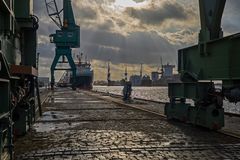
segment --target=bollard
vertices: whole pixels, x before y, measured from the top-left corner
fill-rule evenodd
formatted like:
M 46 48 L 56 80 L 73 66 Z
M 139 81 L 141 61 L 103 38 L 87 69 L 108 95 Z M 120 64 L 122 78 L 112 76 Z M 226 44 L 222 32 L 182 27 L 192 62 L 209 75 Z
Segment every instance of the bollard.
M 126 81 L 128 82 L 125 82 L 123 90 L 123 101 L 128 102 L 131 100 L 132 87 L 132 83 L 130 81 Z

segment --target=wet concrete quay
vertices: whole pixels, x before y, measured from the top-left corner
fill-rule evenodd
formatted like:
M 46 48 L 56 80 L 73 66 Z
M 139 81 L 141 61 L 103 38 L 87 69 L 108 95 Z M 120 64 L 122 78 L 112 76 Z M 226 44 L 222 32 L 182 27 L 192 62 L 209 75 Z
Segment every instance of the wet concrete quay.
M 43 117 L 39 118 L 31 131 L 25 136 L 17 140 L 15 144 L 15 160 L 22 160 L 92 160 L 133 160 L 184 159 L 188 160 L 197 159 L 240 159 L 240 139 L 235 138 L 201 128 L 194 127 L 190 125 L 174 122 L 168 122 L 165 118 L 142 111 L 116 104 L 92 94 L 85 91 L 57 90 L 49 97 L 43 107 Z M 138 103 L 146 106 L 151 104 L 139 101 Z

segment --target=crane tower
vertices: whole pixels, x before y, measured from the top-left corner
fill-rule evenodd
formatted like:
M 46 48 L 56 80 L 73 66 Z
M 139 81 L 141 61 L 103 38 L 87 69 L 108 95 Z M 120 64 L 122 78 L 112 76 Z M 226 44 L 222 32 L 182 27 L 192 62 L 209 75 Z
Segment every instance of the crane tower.
M 51 87 L 53 90 L 55 81 L 54 72 L 57 70 L 68 70 L 72 71 L 73 78 L 72 87 L 74 90 L 75 88 L 76 68 L 72 55 L 72 48 L 79 48 L 80 46 L 80 27 L 76 24 L 72 7 L 71 0 L 63 0 L 63 7 L 60 11 L 59 9 L 56 0 L 45 0 L 46 5 L 48 14 L 49 16 L 53 21 L 59 28 L 59 30 L 56 30 L 56 33 L 50 35 L 50 42 L 55 44 L 56 48 L 55 49 L 55 56 L 51 66 Z M 56 68 L 56 67 L 58 63 L 68 63 L 70 67 L 71 68 Z M 60 57 L 62 57 L 62 61 L 59 61 Z M 65 58 L 67 58 L 67 61 L 65 61 Z

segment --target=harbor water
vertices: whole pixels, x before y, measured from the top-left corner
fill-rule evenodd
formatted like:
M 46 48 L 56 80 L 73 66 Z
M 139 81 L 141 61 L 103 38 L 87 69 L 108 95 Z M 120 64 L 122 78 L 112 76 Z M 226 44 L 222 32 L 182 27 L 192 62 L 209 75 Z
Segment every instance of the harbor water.
M 165 102 L 167 102 L 169 101 L 168 94 L 168 88 L 166 87 L 133 87 L 132 96 L 132 98 L 140 98 L 150 100 Z M 124 88 L 121 86 L 94 86 L 93 89 L 95 91 L 110 93 L 120 95 L 122 94 L 122 90 Z M 224 101 L 224 106 L 225 112 L 237 113 L 240 114 L 240 103 L 235 104 Z

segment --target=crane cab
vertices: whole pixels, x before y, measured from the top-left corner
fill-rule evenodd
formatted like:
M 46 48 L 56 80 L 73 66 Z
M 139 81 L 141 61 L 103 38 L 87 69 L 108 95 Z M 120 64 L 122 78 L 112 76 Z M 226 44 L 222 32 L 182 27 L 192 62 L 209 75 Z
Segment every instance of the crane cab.
M 50 41 L 51 43 L 55 43 L 57 45 L 55 46 L 61 47 L 65 47 L 69 46 L 73 48 L 77 48 L 80 47 L 80 27 L 78 26 L 76 26 L 76 29 L 71 30 L 67 29 L 69 30 L 57 30 L 55 34 L 51 34 L 50 37 Z

